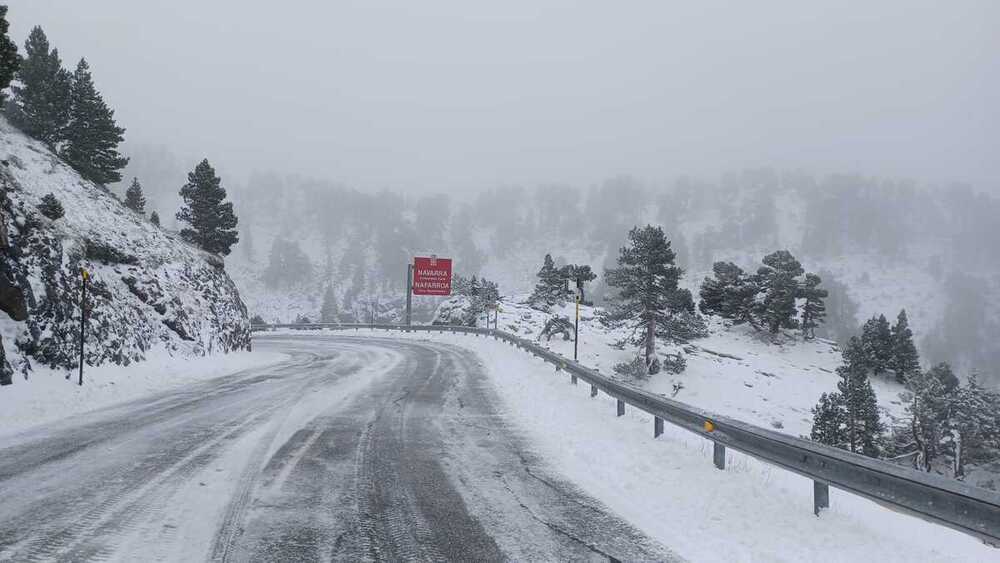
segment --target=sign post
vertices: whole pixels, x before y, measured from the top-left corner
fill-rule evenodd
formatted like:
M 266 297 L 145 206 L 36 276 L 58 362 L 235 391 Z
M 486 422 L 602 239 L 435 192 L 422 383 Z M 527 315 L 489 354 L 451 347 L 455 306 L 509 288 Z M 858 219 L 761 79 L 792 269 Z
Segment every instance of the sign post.
M 410 327 L 412 320 L 411 300 L 413 295 L 440 296 L 450 296 L 452 279 L 452 260 L 448 258 L 438 258 L 435 254 L 428 257 L 414 257 L 412 263 L 408 264 L 407 273 L 406 318 L 406 325 Z
M 577 285 L 575 315 L 574 344 L 574 361 L 577 361 L 578 357 L 579 330 L 580 312 L 580 306 L 583 299 L 584 292 L 583 291 L 583 278 L 577 278 Z
M 406 308 L 405 323 L 407 327 L 411 326 L 412 314 L 412 304 L 413 282 L 414 265 L 412 263 L 408 263 L 407 267 L 406 290 Z
M 81 323 L 80 328 L 79 357 L 79 374 L 78 385 L 83 386 L 84 358 L 84 349 L 87 307 L 86 299 L 87 289 L 87 285 L 89 278 L 89 274 L 85 269 L 81 268 L 82 287 L 81 296 Z

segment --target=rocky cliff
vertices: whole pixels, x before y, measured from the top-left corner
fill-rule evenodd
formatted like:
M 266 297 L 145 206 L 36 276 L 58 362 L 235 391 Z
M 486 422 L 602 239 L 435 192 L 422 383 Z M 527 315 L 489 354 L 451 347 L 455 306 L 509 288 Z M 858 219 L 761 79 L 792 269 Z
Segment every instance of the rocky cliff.
M 146 218 L 124 207 L 110 191 L 84 180 L 42 144 L 30 139 L 0 118 L 0 208 L 6 243 L 0 251 L 0 310 L 7 311 L 0 322 L 7 357 L 1 362 L 5 375 L 30 374 L 33 363 L 70 370 L 79 364 L 81 269 L 89 271 L 87 336 L 84 352 L 87 364 L 98 365 L 108 362 L 125 365 L 144 360 L 151 349 L 164 348 L 172 354 L 192 356 L 224 352 L 248 347 L 250 331 L 246 308 L 221 259 L 188 245 L 176 235 L 151 224 Z M 51 194 L 62 204 L 64 215 L 55 219 L 47 216 L 38 208 L 46 194 Z

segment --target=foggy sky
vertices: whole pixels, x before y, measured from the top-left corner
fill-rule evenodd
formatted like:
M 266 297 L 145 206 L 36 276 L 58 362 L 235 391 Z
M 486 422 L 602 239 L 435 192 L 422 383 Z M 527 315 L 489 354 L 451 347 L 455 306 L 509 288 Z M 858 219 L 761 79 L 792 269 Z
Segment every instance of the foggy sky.
M 32 25 L 42 25 L 69 68 L 86 55 L 96 81 L 132 142 L 165 145 L 183 156 L 205 156 L 239 180 L 255 170 L 271 169 L 340 181 L 362 188 L 452 189 L 514 183 L 568 182 L 587 185 L 620 172 L 664 181 L 679 174 L 711 175 L 751 165 L 898 176 L 929 182 L 961 180 L 994 190 L 1000 183 L 1000 2 L 839 1 L 835 2 L 586 2 L 533 0 L 380 2 L 217 0 L 8 0 L 12 35 L 21 47 Z

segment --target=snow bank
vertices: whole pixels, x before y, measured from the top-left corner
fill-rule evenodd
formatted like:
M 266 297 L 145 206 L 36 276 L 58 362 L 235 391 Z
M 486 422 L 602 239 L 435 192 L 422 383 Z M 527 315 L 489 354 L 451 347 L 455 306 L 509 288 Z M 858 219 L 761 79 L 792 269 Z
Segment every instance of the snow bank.
M 27 381 L 20 380 L 0 391 L 0 436 L 14 434 L 38 425 L 179 387 L 194 382 L 232 374 L 242 370 L 275 364 L 289 357 L 285 354 L 271 351 L 241 352 L 195 358 L 173 357 L 161 350 L 151 354 L 146 363 L 126 367 L 113 365 L 84 368 L 84 386 L 78 386 L 78 372 L 40 368 L 34 370 Z

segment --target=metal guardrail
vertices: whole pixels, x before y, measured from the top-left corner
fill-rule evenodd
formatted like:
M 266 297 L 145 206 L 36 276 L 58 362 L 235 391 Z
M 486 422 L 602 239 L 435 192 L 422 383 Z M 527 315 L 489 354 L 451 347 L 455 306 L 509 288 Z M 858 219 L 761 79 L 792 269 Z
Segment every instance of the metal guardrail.
M 353 329 L 396 330 L 410 332 L 448 332 L 493 337 L 520 348 L 569 373 L 572 384 L 580 378 L 591 385 L 591 397 L 601 391 L 617 399 L 617 415 L 622 416 L 627 404 L 654 416 L 654 438 L 662 433 L 664 420 L 714 442 L 714 463 L 720 470 L 725 468 L 725 447 L 730 448 L 814 480 L 814 514 L 829 506 L 829 486 L 872 500 L 889 508 L 972 535 L 995 547 L 1000 546 L 1000 494 L 940 476 L 926 473 L 755 426 L 654 394 L 610 378 L 547 349 L 535 342 L 500 330 L 462 326 L 374 324 L 314 324 L 253 325 L 255 330 L 275 328 L 348 330 Z

